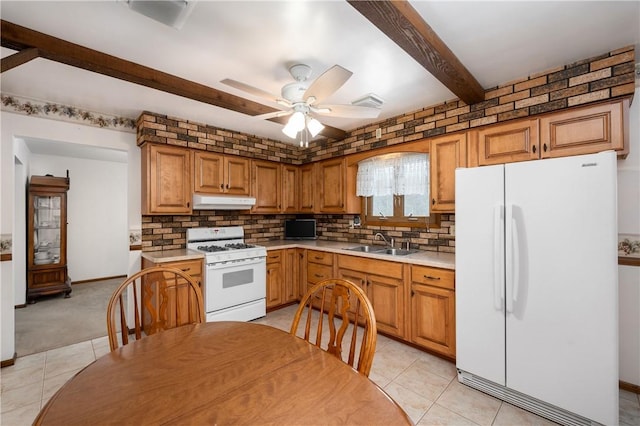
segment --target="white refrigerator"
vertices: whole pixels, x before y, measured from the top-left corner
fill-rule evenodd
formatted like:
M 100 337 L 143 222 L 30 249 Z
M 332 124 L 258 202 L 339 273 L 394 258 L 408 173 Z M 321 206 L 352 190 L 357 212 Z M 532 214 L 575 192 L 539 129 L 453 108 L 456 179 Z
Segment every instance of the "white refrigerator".
M 456 363 L 460 382 L 562 424 L 618 424 L 618 290 L 617 267 L 617 178 L 615 152 L 609 151 L 596 154 L 456 170 Z

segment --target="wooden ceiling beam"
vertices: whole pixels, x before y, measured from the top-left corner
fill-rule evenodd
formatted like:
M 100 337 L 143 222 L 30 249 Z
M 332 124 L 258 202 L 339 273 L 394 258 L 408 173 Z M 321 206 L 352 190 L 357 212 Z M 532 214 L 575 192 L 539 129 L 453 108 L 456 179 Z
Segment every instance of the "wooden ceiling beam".
M 7 57 L 1 59 L 0 64 L 0 73 L 2 73 L 32 60 L 40 56 L 37 48 L 27 48 L 18 52 Z
M 35 31 L 0 19 L 0 37 L 2 46 L 20 52 L 2 59 L 2 71 L 5 72 L 5 60 L 7 69 L 20 65 L 19 61 L 26 62 L 31 54 L 36 51 L 37 56 L 61 63 L 158 90 L 238 112 L 253 116 L 278 111 L 277 109 L 258 103 L 191 81 L 110 55 Z
M 406 0 L 347 0 L 350 4 L 426 69 L 452 92 L 467 104 L 474 104 L 484 100 L 484 89 L 433 30 Z

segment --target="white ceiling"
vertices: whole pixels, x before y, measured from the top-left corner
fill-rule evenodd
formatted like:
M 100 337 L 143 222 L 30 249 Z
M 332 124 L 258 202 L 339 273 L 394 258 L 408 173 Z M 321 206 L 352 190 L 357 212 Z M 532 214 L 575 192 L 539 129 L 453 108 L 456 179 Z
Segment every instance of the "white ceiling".
M 258 101 L 262 101 L 219 82 L 230 78 L 278 95 L 282 86 L 293 81 L 286 68 L 293 63 L 302 62 L 313 67 L 312 80 L 336 63 L 355 73 L 350 80 L 325 103 L 348 103 L 372 91 L 385 101 L 379 119 L 370 120 L 323 117 L 322 122 L 348 131 L 367 124 L 456 98 L 452 93 L 345 1 L 199 1 L 180 31 L 132 11 L 121 1 L 1 1 L 0 16 L 4 20 L 221 90 Z M 640 1 L 470 2 L 410 1 L 414 7 L 485 89 L 536 73 L 633 44 L 640 51 Z M 74 106 L 96 112 L 136 118 L 145 110 L 292 143 L 281 131 L 282 125 L 39 58 L 1 74 L 0 81 L 2 93 Z M 2 48 L 2 58 L 14 51 Z

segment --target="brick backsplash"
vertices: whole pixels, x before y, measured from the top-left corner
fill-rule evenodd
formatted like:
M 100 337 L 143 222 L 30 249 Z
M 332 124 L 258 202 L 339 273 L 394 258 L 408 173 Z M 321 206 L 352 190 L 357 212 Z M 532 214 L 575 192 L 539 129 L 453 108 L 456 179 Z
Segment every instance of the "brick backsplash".
M 186 228 L 202 227 L 243 226 L 246 241 L 250 243 L 258 243 L 271 240 L 278 240 L 284 237 L 284 220 L 296 218 L 296 215 L 257 215 L 217 211 L 199 211 L 190 216 L 142 216 L 142 251 L 155 251 L 184 248 L 186 243 Z M 350 228 L 349 222 L 355 215 L 316 215 L 318 240 L 352 242 L 356 244 L 383 244 L 374 240 L 374 235 L 380 231 L 386 236 L 395 238 L 397 244 L 404 241 L 410 241 L 412 248 L 431 251 L 455 252 L 455 241 L 449 227 L 454 224 L 454 215 L 441 215 L 441 224 L 439 228 L 426 229 L 374 226 L 355 228 Z
M 327 140 L 311 141 L 309 149 L 244 133 L 144 111 L 137 120 L 137 143 L 153 142 L 299 165 L 332 157 L 356 153 L 506 121 L 634 94 L 635 51 L 632 45 L 598 56 L 555 68 L 487 89 L 484 101 L 470 106 L 456 99 L 367 125 L 350 131 L 344 140 Z M 244 225 L 247 240 L 255 242 L 281 238 L 283 234 L 283 221 L 293 215 L 255 215 L 239 212 L 200 211 L 191 216 L 143 216 L 143 250 L 148 251 L 184 247 L 187 227 Z M 443 215 L 440 229 L 420 229 L 388 227 L 368 227 L 349 229 L 349 221 L 354 215 L 316 215 L 319 239 L 371 243 L 376 232 L 387 233 L 398 241 L 408 238 L 417 249 L 455 252 L 455 240 L 449 230 L 454 221 L 454 215 Z M 376 139 L 375 130 L 381 128 L 382 138 Z

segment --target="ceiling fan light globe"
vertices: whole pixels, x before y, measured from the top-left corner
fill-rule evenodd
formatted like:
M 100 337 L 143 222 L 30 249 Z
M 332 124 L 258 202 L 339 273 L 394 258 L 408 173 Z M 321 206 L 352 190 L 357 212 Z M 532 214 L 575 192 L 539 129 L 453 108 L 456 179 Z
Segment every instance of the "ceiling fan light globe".
M 298 131 L 299 130 L 296 130 L 288 124 L 282 129 L 282 131 L 283 133 L 290 138 L 295 139 L 297 135 Z
M 299 111 L 296 111 L 291 117 L 288 122 L 287 126 L 289 126 L 297 132 L 303 130 L 305 126 L 305 117 L 303 113 Z
M 307 127 L 312 137 L 313 137 L 317 136 L 324 128 L 324 124 L 323 126 L 317 119 L 313 118 L 308 122 Z

